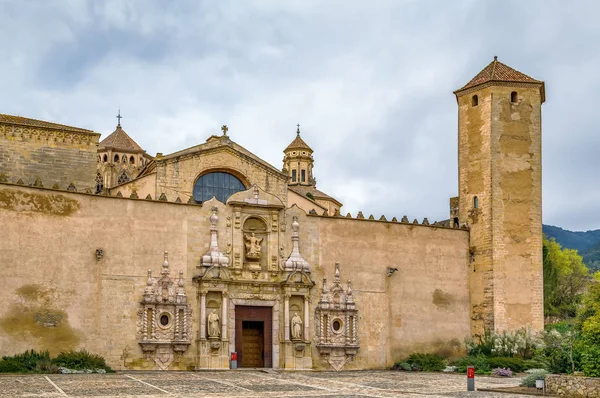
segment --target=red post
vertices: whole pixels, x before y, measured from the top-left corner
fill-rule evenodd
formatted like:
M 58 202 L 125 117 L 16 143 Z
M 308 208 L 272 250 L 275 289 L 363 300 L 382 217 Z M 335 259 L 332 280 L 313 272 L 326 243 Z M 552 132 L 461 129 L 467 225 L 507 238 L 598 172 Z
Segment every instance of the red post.
M 467 369 L 467 390 L 470 391 L 475 391 L 475 383 L 474 379 L 475 375 L 475 368 L 472 366 L 468 366 Z

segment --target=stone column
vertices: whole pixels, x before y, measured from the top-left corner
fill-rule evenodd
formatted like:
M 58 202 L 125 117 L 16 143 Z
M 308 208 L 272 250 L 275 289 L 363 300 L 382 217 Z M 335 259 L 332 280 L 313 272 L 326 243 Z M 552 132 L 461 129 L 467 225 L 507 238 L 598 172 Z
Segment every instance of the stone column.
M 200 339 L 205 341 L 206 337 L 206 292 L 201 292 L 200 295 Z
M 304 296 L 304 338 L 305 342 L 310 340 L 309 331 L 309 318 L 310 320 L 309 313 L 309 298 L 308 296 Z
M 228 313 L 227 309 L 228 305 L 228 293 L 223 291 L 222 296 L 222 306 L 221 325 L 222 329 L 221 333 L 222 341 L 227 341 L 227 327 Z
M 289 307 L 289 300 L 290 296 L 289 294 L 285 294 L 284 299 L 284 341 L 290 341 L 290 326 Z

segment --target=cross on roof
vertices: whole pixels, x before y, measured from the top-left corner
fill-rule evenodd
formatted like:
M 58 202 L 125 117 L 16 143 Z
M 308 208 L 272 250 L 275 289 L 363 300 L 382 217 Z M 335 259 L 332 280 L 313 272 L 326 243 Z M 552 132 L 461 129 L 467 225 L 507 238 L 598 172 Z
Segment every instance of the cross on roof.
M 118 114 L 116 117 L 118 120 L 118 127 L 122 126 L 120 125 L 120 121 L 122 117 L 120 114 L 120 109 L 119 107 Z
M 224 136 L 228 135 L 227 134 L 228 129 L 227 125 L 223 125 L 221 128 L 222 131 Z
M 299 129 L 300 125 L 298 123 L 297 125 L 297 134 L 299 135 L 300 134 L 300 130 Z

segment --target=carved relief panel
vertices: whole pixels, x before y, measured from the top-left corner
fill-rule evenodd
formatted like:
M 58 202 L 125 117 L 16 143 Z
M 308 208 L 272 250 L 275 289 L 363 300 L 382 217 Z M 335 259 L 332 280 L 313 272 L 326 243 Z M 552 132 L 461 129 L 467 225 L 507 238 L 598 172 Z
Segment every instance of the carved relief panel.
M 191 342 L 190 338 L 191 328 L 191 310 L 187 302 L 183 278 L 183 274 L 181 270 L 177 283 L 171 280 L 167 252 L 165 252 L 161 275 L 158 279 L 153 278 L 151 270 L 148 271 L 148 277 L 143 298 L 137 314 L 137 339 L 147 360 L 154 362 L 159 370 L 165 370 L 186 351 Z
M 328 290 L 326 277 L 324 278 L 321 296 L 315 312 L 316 347 L 322 357 L 337 371 L 341 370 L 348 360 L 353 359 L 359 349 L 358 326 L 358 314 L 351 288 L 351 284 L 349 280 L 345 289 L 342 285 L 340 275 L 339 264 L 336 262 L 333 285 Z

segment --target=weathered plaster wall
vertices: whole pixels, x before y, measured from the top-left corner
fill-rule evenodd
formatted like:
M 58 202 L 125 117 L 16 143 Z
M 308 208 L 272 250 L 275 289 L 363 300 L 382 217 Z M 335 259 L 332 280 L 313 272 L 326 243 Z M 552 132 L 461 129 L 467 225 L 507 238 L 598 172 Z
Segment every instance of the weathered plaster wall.
M 101 135 L 95 133 L 69 132 L 47 129 L 24 127 L 0 124 L 0 173 L 4 173 L 10 182 L 16 183 L 21 178 L 25 185 L 33 184 L 38 176 L 44 186 L 49 188 L 56 184 L 62 189 L 66 189 L 70 183 L 74 183 L 78 190 L 83 191 L 88 188 L 94 189 L 96 172 L 98 139 Z
M 195 341 L 199 326 L 198 300 L 191 279 L 209 245 L 209 219 L 213 205 L 219 209 L 219 246 L 230 254 L 244 243 L 231 240 L 235 224 L 230 207 L 215 201 L 204 206 L 99 196 L 0 184 L 0 223 L 5 226 L 5 239 L 0 241 L 0 316 L 0 355 L 13 354 L 30 348 L 47 349 L 54 353 L 65 349 L 82 347 L 102 355 L 116 368 L 149 368 L 136 341 L 136 315 L 149 268 L 157 276 L 162 263 L 163 252 L 168 250 L 172 276 L 183 270 L 187 294 L 192 308 L 192 345 L 176 368 L 183 369 L 197 365 L 198 350 Z M 342 267 L 342 279 L 353 279 L 355 295 L 361 318 L 359 322 L 361 349 L 356 361 L 347 365 L 351 368 L 379 368 L 388 366 L 412 351 L 452 351 L 468 333 L 467 231 L 366 220 L 310 216 L 294 205 L 281 220 L 286 230 L 280 242 L 283 260 L 291 253 L 291 223 L 295 215 L 300 223 L 300 252 L 312 266 L 312 277 L 317 283 L 312 293 L 311 316 L 318 300 L 322 277 L 328 275 L 330 280 L 336 260 Z M 313 348 L 313 364 L 318 368 L 329 368 Z M 392 277 L 386 277 L 387 267 L 399 268 Z M 101 247 L 105 256 L 98 262 L 94 253 Z M 252 282 L 252 276 L 241 274 Z M 314 335 L 312 323 L 309 332 Z
M 324 274 L 331 280 L 335 262 L 339 262 L 343 281 L 351 279 L 359 314 L 359 324 L 361 348 L 355 361 L 345 366 L 349 368 L 385 368 L 413 352 L 440 352 L 446 354 L 456 353 L 462 349 L 463 340 L 470 334 L 468 280 L 468 231 L 409 224 L 351 219 L 340 217 L 307 217 L 318 226 L 318 234 L 320 241 L 318 257 L 313 259 L 315 266 L 314 276 L 320 288 Z M 397 272 L 387 277 L 388 268 L 398 268 Z M 315 363 L 323 363 L 315 356 Z

